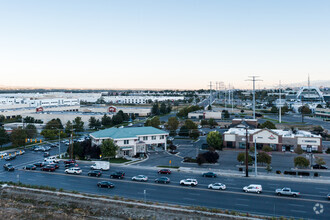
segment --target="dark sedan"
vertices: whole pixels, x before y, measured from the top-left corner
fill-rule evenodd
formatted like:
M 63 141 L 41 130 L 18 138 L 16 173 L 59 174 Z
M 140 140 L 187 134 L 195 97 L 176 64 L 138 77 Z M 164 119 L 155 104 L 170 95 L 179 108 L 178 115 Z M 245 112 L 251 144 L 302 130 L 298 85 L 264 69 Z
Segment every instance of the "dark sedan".
M 108 181 L 100 181 L 102 182 L 98 182 L 97 185 L 98 187 L 103 188 L 113 188 L 116 186 L 114 184 Z
M 76 163 L 67 163 L 69 164 L 65 164 L 65 168 L 78 167 L 80 166 Z
M 155 179 L 156 184 L 157 183 L 161 183 L 168 184 L 170 183 L 170 179 L 167 177 L 162 177 Z
M 316 164 L 312 166 L 314 170 L 315 169 L 328 169 L 328 167 L 324 165 L 323 165 Z
M 72 164 L 70 163 L 74 164 L 77 162 L 73 159 L 68 160 L 64 161 L 64 164 Z
M 110 179 L 111 178 L 121 179 L 124 178 L 125 174 L 124 172 L 120 171 L 116 172 L 115 172 L 110 175 Z
M 102 172 L 99 170 L 93 170 L 88 172 L 88 176 L 93 176 L 98 177 L 102 175 Z
M 28 170 L 36 170 L 36 166 L 34 165 L 27 165 L 23 167 L 23 169 Z
M 171 174 L 171 170 L 167 169 L 162 169 L 157 172 L 160 174 Z
M 42 171 L 54 172 L 55 170 L 55 166 L 49 165 L 47 165 L 41 168 Z
M 203 173 L 202 176 L 205 177 L 211 177 L 213 178 L 217 177 L 217 174 L 216 174 L 212 172 L 206 172 L 208 173 Z
M 39 162 L 32 164 L 35 165 L 37 167 L 42 167 L 46 164 L 43 162 Z

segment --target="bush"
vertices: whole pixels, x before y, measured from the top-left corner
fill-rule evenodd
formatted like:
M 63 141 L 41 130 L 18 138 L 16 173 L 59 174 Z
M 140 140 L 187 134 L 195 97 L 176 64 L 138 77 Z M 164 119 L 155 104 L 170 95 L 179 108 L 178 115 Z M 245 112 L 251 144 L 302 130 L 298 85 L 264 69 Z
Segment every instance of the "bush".
M 294 163 L 295 167 L 306 168 L 308 167 L 310 163 L 309 160 L 304 157 L 300 156 L 299 156 L 295 158 L 294 159 Z
M 281 172 L 282 171 L 278 170 L 277 169 L 276 174 L 281 174 Z
M 311 174 L 308 172 L 298 172 L 298 175 L 301 176 L 309 176 Z
M 295 153 L 299 155 L 303 153 L 303 151 L 301 147 L 302 146 L 297 146 L 294 150 Z
M 318 172 L 314 173 L 314 177 L 318 177 L 320 175 L 317 173 Z
M 267 152 L 271 152 L 272 150 L 272 148 L 268 145 L 264 145 L 262 149 L 262 151 Z
M 296 172 L 294 171 L 284 171 L 284 174 L 287 175 L 296 175 Z
M 326 151 L 327 154 L 330 154 L 330 149 L 329 147 Z

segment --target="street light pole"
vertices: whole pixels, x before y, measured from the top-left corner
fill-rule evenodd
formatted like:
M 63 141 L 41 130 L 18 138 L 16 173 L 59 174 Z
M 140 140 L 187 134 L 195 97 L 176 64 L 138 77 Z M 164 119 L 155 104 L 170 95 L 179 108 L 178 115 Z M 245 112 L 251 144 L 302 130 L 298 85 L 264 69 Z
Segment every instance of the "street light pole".
M 246 152 L 245 157 L 245 169 L 246 177 L 248 177 L 248 127 L 245 127 L 246 131 L 246 150 L 245 154 Z
M 256 137 L 255 140 L 255 154 L 254 152 L 255 160 L 255 176 L 257 176 L 257 150 L 256 141 Z
M 60 128 L 59 130 L 59 157 L 61 160 L 61 149 L 60 136 Z

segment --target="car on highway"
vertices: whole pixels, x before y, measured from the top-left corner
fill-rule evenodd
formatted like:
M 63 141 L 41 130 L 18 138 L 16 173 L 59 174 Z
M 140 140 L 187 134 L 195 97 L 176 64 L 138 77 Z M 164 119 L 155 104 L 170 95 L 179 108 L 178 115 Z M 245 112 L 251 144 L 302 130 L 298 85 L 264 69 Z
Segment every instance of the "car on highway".
M 88 172 L 88 176 L 93 176 L 98 177 L 102 175 L 102 172 L 99 170 L 93 170 Z
M 202 176 L 205 177 L 212 177 L 213 178 L 218 177 L 216 176 L 218 175 L 213 172 L 205 172 L 207 173 L 203 173 Z
M 50 155 L 50 153 L 48 152 L 44 152 L 44 156 L 43 154 L 44 157 L 49 157 Z
M 57 169 L 59 168 L 59 165 L 58 164 L 51 161 L 45 161 L 44 164 L 44 166 L 49 165 L 56 167 L 54 168 Z
M 42 167 L 46 164 L 43 162 L 37 162 L 32 165 L 35 165 L 37 167 Z
M 144 175 L 136 175 L 138 176 L 133 176 L 132 179 L 133 181 L 137 181 L 146 182 L 148 181 L 148 177 Z
M 328 167 L 324 165 L 322 165 L 316 164 L 311 167 L 314 169 L 328 169 Z
M 8 163 L 6 164 L 3 165 L 3 166 L 6 171 L 14 171 L 15 169 L 15 168 L 12 164 Z
M 193 186 L 197 186 L 198 185 L 198 181 L 195 179 L 184 179 L 180 181 L 180 185 Z
M 44 166 L 40 169 L 43 171 L 54 172 L 55 170 L 55 166 L 51 165 L 48 165 Z
M 281 189 L 277 189 L 276 188 L 275 193 L 280 196 L 283 195 L 296 197 L 300 195 L 300 192 L 296 192 L 291 190 L 291 188 L 290 188 L 285 187 Z
M 74 174 L 78 175 L 82 173 L 82 170 L 78 167 L 74 167 L 66 169 L 65 170 L 64 172 L 67 174 Z
M 65 168 L 78 167 L 80 166 L 76 163 L 68 163 L 70 164 L 65 164 Z
M 28 170 L 36 170 L 36 166 L 34 165 L 27 165 L 23 167 L 23 169 Z
M 253 192 L 258 193 L 258 194 L 262 192 L 262 185 L 256 184 L 251 184 L 248 186 L 243 187 L 243 191 L 246 192 Z
M 113 188 L 116 186 L 114 184 L 108 181 L 100 181 L 102 182 L 98 182 L 97 185 L 98 187 L 103 188 Z
M 123 179 L 125 175 L 126 174 L 122 171 L 117 171 L 115 172 L 114 172 L 110 174 L 110 178 L 121 179 Z
M 73 159 L 69 159 L 71 160 L 66 160 L 65 159 L 64 164 L 76 163 L 77 162 Z
M 171 170 L 167 169 L 162 169 L 158 171 L 158 174 L 171 174 Z
M 156 184 L 157 183 L 161 183 L 168 184 L 170 183 L 170 179 L 167 177 L 162 177 L 155 179 Z
M 214 184 L 209 184 L 208 187 L 208 189 L 224 190 L 226 189 L 226 185 L 221 183 L 212 183 Z

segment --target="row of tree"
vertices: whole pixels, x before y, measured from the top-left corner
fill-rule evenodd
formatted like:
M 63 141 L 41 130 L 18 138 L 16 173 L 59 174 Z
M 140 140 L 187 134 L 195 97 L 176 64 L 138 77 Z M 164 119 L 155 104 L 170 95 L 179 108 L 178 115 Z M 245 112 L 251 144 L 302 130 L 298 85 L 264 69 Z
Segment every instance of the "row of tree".
M 1 147 L 5 144 L 12 142 L 12 145 L 18 147 L 16 146 L 20 146 L 24 145 L 27 138 L 35 138 L 37 135 L 37 130 L 34 124 L 29 124 L 24 127 L 25 128 L 19 128 L 21 127 L 12 130 L 11 134 L 8 134 L 4 128 L 2 127 L 0 127 L 0 145 Z
M 172 111 L 172 107 L 169 102 L 166 106 L 165 102 L 162 102 L 159 107 L 159 103 L 157 102 L 155 103 L 154 103 L 151 110 L 151 114 L 154 115 L 158 115 L 170 113 Z
M 136 119 L 135 118 L 134 114 L 129 115 L 121 110 L 117 112 L 117 114 L 112 117 L 111 117 L 106 114 L 101 118 L 101 120 L 94 118 L 96 117 L 91 117 L 89 120 L 89 128 L 94 129 L 98 129 L 102 127 L 112 127 L 120 124 L 126 121 L 132 120 Z

